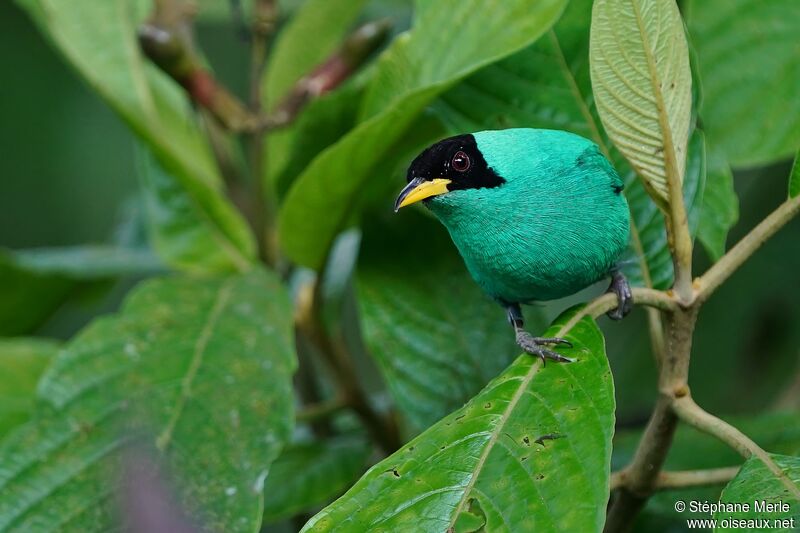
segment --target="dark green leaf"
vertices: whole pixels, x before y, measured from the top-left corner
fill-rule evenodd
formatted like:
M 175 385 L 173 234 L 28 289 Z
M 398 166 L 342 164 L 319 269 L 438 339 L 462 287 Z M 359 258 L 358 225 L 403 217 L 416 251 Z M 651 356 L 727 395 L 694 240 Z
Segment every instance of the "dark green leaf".
M 800 152 L 799 150 L 795 158 L 789 180 L 789 198 L 793 198 L 800 194 Z
M 704 128 L 715 151 L 720 149 L 734 167 L 764 164 L 791 155 L 800 143 L 800 100 L 796 97 L 800 89 L 800 56 L 796 47 L 800 28 L 800 4 L 794 0 L 693 0 L 686 2 L 685 15 L 692 40 L 697 53 L 704 86 L 704 100 L 701 110 Z
M 567 337 L 576 347 L 568 352 L 579 359 L 577 363 L 542 365 L 541 361 L 524 354 L 464 407 L 443 419 L 391 456 L 371 468 L 349 492 L 313 518 L 302 531 L 428 531 L 440 533 L 451 527 L 485 517 L 485 531 L 505 531 L 511 523 L 518 531 L 596 531 L 602 527 L 608 495 L 609 460 L 614 421 L 614 401 L 613 384 L 605 355 L 603 337 L 592 320 L 585 317 L 567 332 L 565 325 L 575 313 L 567 312 L 547 333 Z M 475 515 L 462 519 L 463 514 Z
M 367 230 L 358 271 L 358 292 L 364 337 L 371 354 L 375 357 L 396 404 L 407 418 L 415 432 L 422 430 L 462 405 L 480 391 L 488 381 L 499 374 L 518 354 L 514 336 L 501 307 L 484 295 L 468 274 L 446 231 L 437 221 L 417 214 L 403 217 L 402 228 L 381 226 L 380 232 Z M 528 329 L 539 332 L 545 325 L 534 308 L 526 311 Z
M 264 488 L 265 496 L 264 521 L 268 523 L 292 516 L 300 512 L 325 503 L 344 492 L 358 477 L 364 470 L 370 447 L 362 440 L 347 438 L 338 438 L 320 442 L 289 445 L 271 466 Z
M 381 174 L 376 165 L 384 160 L 387 149 L 400 139 L 427 104 L 440 93 L 470 73 L 515 51 L 532 42 L 554 22 L 566 3 L 562 0 L 547 0 L 533 4 L 520 0 L 490 3 L 503 9 L 491 9 L 488 2 L 475 0 L 442 0 L 431 4 L 417 15 L 411 32 L 398 38 L 381 57 L 364 99 L 360 116 L 362 122 L 341 140 L 321 153 L 295 182 L 284 203 L 280 216 L 280 234 L 287 254 L 297 262 L 316 269 L 320 268 L 335 237 L 353 216 L 353 204 L 367 181 Z M 484 10 L 492 16 L 477 16 Z M 326 216 L 309 216 L 312 212 Z
M 784 531 L 798 528 L 800 524 L 800 458 L 781 455 L 770 455 L 769 459 L 773 464 L 773 468 L 769 468 L 760 458 L 754 456 L 747 460 L 737 475 L 724 489 L 720 501 L 727 504 L 749 504 L 748 510 L 740 509 L 732 512 L 728 509 L 717 511 L 714 516 L 719 522 L 714 531 L 725 531 L 731 529 L 742 529 L 750 531 Z M 746 527 L 726 527 L 721 523 L 725 519 L 741 520 Z M 768 526 L 756 525 L 754 519 L 768 519 Z
M 249 261 L 229 239 L 222 226 L 227 223 L 233 230 L 238 223 L 238 215 L 233 209 L 214 189 L 199 181 L 182 185 L 162 167 L 148 151 L 142 148 L 140 154 L 139 176 L 143 189 L 149 234 L 155 249 L 165 262 L 178 269 L 194 273 L 214 273 L 247 268 Z
M 152 6 L 150 0 L 108 0 L 100 2 L 89 0 L 17 0 L 27 10 L 42 31 L 87 81 L 147 144 L 165 171 L 164 179 L 172 182 L 173 196 L 185 195 L 183 202 L 193 206 L 224 243 L 219 245 L 223 250 L 215 253 L 228 255 L 227 271 L 250 263 L 255 256 L 255 244 L 245 222 L 223 196 L 223 185 L 209 148 L 191 113 L 191 107 L 182 90 L 142 56 L 136 38 L 137 25 L 145 18 Z
M 269 154 L 278 153 L 279 161 L 272 162 L 271 167 L 273 172 L 275 188 L 280 195 L 284 195 L 294 180 L 318 154 L 341 138 L 355 125 L 360 101 L 363 91 L 352 83 L 332 93 L 310 102 L 290 127 L 276 133 L 281 137 L 275 138 L 275 134 L 270 134 Z
M 732 172 L 724 158 L 718 154 L 712 153 L 709 158 L 705 189 L 703 196 L 703 207 L 697 229 L 697 237 L 704 246 L 711 259 L 716 262 L 725 252 L 728 230 L 738 221 L 739 212 L 738 207 L 738 198 L 734 189 Z
M 10 429 L 23 423 L 28 420 L 33 409 L 36 385 L 42 372 L 58 350 L 58 343 L 49 340 L 33 338 L 17 338 L 13 339 L 0 339 L 0 437 L 4 436 Z
M 263 483 L 270 465 L 291 433 L 293 418 L 292 373 L 295 367 L 290 303 L 277 277 L 258 270 L 245 275 L 206 279 L 167 278 L 146 282 L 130 294 L 119 314 L 96 320 L 61 350 L 38 385 L 39 406 L 32 421 L 0 443 L 0 531 L 56 530 L 103 531 L 115 526 L 115 490 L 120 484 L 119 462 L 126 444 L 152 449 L 175 476 L 182 503 L 199 522 L 213 530 L 253 532 L 260 525 L 263 501 Z
M 77 286 L 77 282 L 62 275 L 54 275 L 32 271 L 20 265 L 12 253 L 0 250 L 0 322 L 0 336 L 15 336 L 32 332 L 57 310 Z

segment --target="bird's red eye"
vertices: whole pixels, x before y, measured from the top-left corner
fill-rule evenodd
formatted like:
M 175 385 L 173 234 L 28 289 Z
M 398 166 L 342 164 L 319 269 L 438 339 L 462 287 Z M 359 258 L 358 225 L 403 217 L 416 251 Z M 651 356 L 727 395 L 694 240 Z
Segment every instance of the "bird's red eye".
M 466 172 L 470 168 L 471 162 L 469 157 L 466 153 L 462 151 L 458 151 L 453 157 L 451 161 L 451 167 L 455 170 L 459 172 Z

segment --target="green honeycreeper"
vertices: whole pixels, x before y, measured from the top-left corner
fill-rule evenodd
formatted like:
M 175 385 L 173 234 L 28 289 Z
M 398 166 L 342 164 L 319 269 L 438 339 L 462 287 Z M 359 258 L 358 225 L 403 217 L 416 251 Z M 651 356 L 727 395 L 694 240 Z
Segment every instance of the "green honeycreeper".
M 572 361 L 546 347 L 555 344 L 570 344 L 564 339 L 535 337 L 524 331 L 520 304 L 561 298 L 572 294 L 606 277 L 611 277 L 610 292 L 617 294 L 619 305 L 608 315 L 617 320 L 629 312 L 632 302 L 630 287 L 616 266 L 629 241 L 629 212 L 621 178 L 595 144 L 580 136 L 563 131 L 521 128 L 458 135 L 433 144 L 414 159 L 407 173 L 407 185 L 395 201 L 395 210 L 422 201 L 447 228 L 471 275 L 482 289 L 505 308 L 520 347 L 529 354 L 558 361 Z

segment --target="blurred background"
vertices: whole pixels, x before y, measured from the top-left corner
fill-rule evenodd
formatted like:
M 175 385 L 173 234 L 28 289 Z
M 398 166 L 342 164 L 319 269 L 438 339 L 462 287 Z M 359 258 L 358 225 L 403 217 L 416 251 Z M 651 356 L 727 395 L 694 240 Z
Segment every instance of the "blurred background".
M 0 5 L 0 62 L 5 72 L 0 87 L 0 152 L 3 166 L 0 181 L 0 247 L 13 250 L 97 243 L 144 244 L 146 240 L 140 217 L 134 136 L 121 120 L 74 73 L 15 4 L 3 1 Z M 741 416 L 760 413 L 767 409 L 797 409 L 800 405 L 800 219 L 796 219 L 770 240 L 715 294 L 701 312 L 694 342 L 691 378 L 697 402 L 714 413 Z M 601 319 L 616 383 L 619 430 L 642 428 L 652 406 L 656 374 L 650 350 L 644 313 L 639 309 L 621 324 Z M 115 309 L 135 279 L 114 283 L 73 283 L 51 287 L 49 307 L 44 319 L 7 324 L 6 335 L 36 335 L 66 340 L 96 315 Z M 735 189 L 740 201 L 740 217 L 728 237 L 729 247 L 785 199 L 789 160 L 766 167 L 735 171 Z M 198 29 L 200 43 L 216 73 L 237 95 L 247 94 L 248 47 L 228 16 L 199 20 Z M 391 13 L 397 31 L 409 22 L 406 2 L 383 2 L 378 13 L 365 13 L 364 20 Z M 596 286 L 569 300 L 546 304 L 545 312 L 551 319 L 572 302 L 585 300 L 605 289 Z M 695 274 L 701 273 L 710 264 L 701 245 L 696 247 Z M 0 287 L 7 291 L 15 282 L 13 276 L 4 278 L 0 269 Z M 194 120 L 192 108 L 186 107 L 186 122 Z M 624 465 L 625 450 L 622 446 L 617 462 Z M 379 374 L 367 369 L 376 381 Z M 402 178 L 396 174 L 398 189 Z

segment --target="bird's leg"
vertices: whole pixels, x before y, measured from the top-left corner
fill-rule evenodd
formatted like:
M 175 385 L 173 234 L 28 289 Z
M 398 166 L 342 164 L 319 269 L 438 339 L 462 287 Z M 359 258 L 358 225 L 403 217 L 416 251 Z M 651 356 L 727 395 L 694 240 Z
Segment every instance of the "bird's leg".
M 618 301 L 618 307 L 606 313 L 608 317 L 614 320 L 620 320 L 629 313 L 633 306 L 633 299 L 631 289 L 627 280 L 620 270 L 613 270 L 611 273 L 611 283 L 607 291 L 616 294 Z
M 570 342 L 562 338 L 552 337 L 534 337 L 523 329 L 524 323 L 524 319 L 519 304 L 515 303 L 513 304 L 505 304 L 507 312 L 508 319 L 515 331 L 516 339 L 517 344 L 528 354 L 541 358 L 543 363 L 548 359 L 558 362 L 574 362 L 574 359 L 563 356 L 545 346 L 554 344 L 559 345 L 573 346 Z

